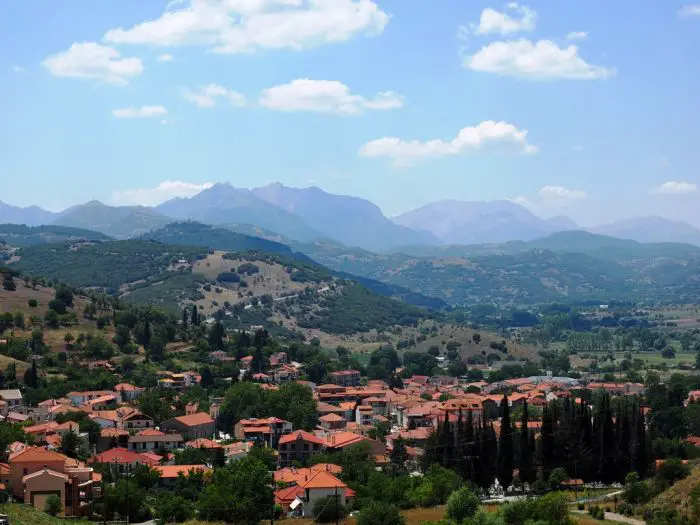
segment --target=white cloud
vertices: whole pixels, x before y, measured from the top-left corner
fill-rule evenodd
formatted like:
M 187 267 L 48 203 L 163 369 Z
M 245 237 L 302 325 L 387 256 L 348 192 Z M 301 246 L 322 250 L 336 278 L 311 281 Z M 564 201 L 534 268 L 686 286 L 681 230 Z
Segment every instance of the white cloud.
M 698 191 L 698 185 L 694 183 L 682 181 L 667 181 L 651 190 L 651 193 L 658 194 L 673 195 L 694 193 Z
M 165 53 L 167 54 L 162 54 L 157 57 L 157 61 L 160 62 L 170 62 L 174 60 L 174 59 L 173 55 L 169 54 Z
M 521 195 L 522 196 L 517 196 L 513 198 L 507 198 L 505 199 L 509 201 L 519 205 L 524 206 L 530 209 L 536 209 L 537 207 L 531 200 L 526 197 Z
M 21 66 L 17 65 L 13 65 L 11 68 L 13 72 L 18 73 L 24 72 L 25 70 L 25 68 Z
M 683 17 L 696 16 L 700 16 L 700 4 L 693 4 L 691 5 L 687 5 L 682 7 L 679 11 L 679 16 Z
M 358 152 L 360 156 L 370 158 L 385 157 L 391 159 L 396 166 L 409 165 L 414 161 L 426 158 L 434 158 L 464 154 L 485 150 L 507 151 L 522 154 L 536 154 L 539 148 L 527 142 L 528 130 L 520 130 L 511 124 L 504 122 L 484 121 L 476 126 L 463 128 L 454 139 L 447 141 L 440 139 L 430 140 L 426 142 L 416 141 L 406 141 L 393 137 L 386 137 L 369 142 L 363 145 Z
M 346 85 L 338 81 L 298 79 L 289 83 L 275 86 L 264 90 L 260 98 L 260 105 L 269 109 L 280 111 L 306 111 L 347 115 L 360 114 L 364 109 L 377 110 L 388 110 L 403 107 L 403 101 L 399 95 L 390 91 L 380 92 L 371 99 L 367 99 L 362 96 L 352 94 Z
M 226 100 L 232 105 L 239 107 L 245 106 L 247 102 L 246 97 L 242 94 L 217 84 L 210 84 L 208 85 L 199 86 L 197 90 L 193 91 L 188 89 L 184 91 L 183 97 L 201 108 L 210 108 L 216 106 L 218 99 Z
M 614 70 L 588 63 L 578 55 L 578 47 L 573 44 L 561 49 L 555 42 L 548 40 L 542 40 L 535 42 L 529 40 L 521 39 L 509 41 L 499 41 L 491 43 L 482 48 L 473 55 L 465 57 L 463 66 L 476 71 L 495 73 L 504 76 L 511 76 L 542 80 L 568 79 L 585 80 L 606 78 L 615 74 Z
M 381 34 L 390 18 L 373 0 L 188 0 L 171 2 L 165 12 L 157 19 L 143 22 L 127 29 L 119 28 L 108 31 L 103 37 L 106 42 L 121 44 L 148 44 L 160 46 L 202 45 L 220 53 L 237 53 L 261 50 L 286 48 L 299 50 L 330 43 L 346 41 L 360 34 Z
M 149 188 L 141 188 L 129 190 L 115 191 L 109 198 L 110 203 L 116 205 L 132 205 L 155 206 L 175 197 L 191 197 L 204 190 L 212 187 L 214 183 L 208 182 L 200 184 L 179 181 L 163 181 L 155 187 Z
M 114 84 L 123 85 L 127 83 L 130 78 L 140 75 L 143 71 L 143 65 L 140 58 L 122 58 L 119 52 L 115 49 L 92 42 L 83 43 L 75 43 L 67 50 L 48 57 L 42 64 L 55 76 L 88 79 L 95 79 Z
M 112 113 L 115 118 L 126 119 L 139 119 L 157 117 L 168 114 L 166 108 L 157 104 L 156 106 L 150 106 L 132 107 L 112 110 Z
M 571 189 L 561 186 L 543 186 L 538 192 L 538 194 L 541 198 L 551 200 L 579 200 L 584 199 L 588 196 L 585 191 L 576 189 Z
M 537 15 L 535 11 L 526 6 L 522 6 L 514 2 L 510 2 L 507 7 L 519 15 L 519 17 L 514 17 L 505 12 L 500 12 L 490 8 L 484 9 L 481 14 L 479 24 L 474 28 L 475 33 L 480 35 L 497 33 L 502 35 L 506 35 L 526 31 L 531 31 L 535 29 Z
M 587 38 L 588 34 L 586 31 L 581 31 L 577 32 L 571 32 L 567 34 L 567 40 L 583 40 Z

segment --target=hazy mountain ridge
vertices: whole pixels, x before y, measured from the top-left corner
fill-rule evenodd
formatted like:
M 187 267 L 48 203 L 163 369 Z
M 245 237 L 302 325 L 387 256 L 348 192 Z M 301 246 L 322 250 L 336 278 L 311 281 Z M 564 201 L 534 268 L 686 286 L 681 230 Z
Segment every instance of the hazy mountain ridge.
M 591 232 L 626 239 L 630 239 L 642 242 L 673 242 L 688 243 L 700 246 L 700 229 L 682 221 L 676 221 L 656 216 L 650 216 L 623 220 L 587 229 Z
M 215 225 L 221 225 L 229 223 L 237 223 L 254 225 L 288 237 L 303 241 L 307 241 L 323 237 L 322 233 L 316 230 L 308 224 L 299 216 L 272 204 L 254 194 L 251 190 L 235 188 L 229 184 L 216 184 L 212 188 L 205 190 L 190 198 L 175 198 L 157 206 L 155 210 L 172 218 L 184 220 L 192 220 Z
M 114 238 L 123 239 L 134 237 L 166 225 L 170 223 L 172 219 L 158 213 L 151 208 L 140 206 L 127 206 L 119 207 L 109 206 L 97 201 L 93 201 L 73 207 L 60 214 L 53 224 L 61 226 L 73 227 L 97 231 Z
M 506 242 L 512 240 L 531 240 L 563 229 L 578 229 L 577 225 L 565 216 L 547 220 L 537 217 L 525 207 L 510 201 L 475 202 L 451 200 L 435 202 L 393 218 L 394 222 L 412 228 L 426 228 L 446 244 L 459 244 L 463 245 Z
M 349 246 L 359 246 L 372 250 L 381 250 L 407 244 L 418 244 L 439 245 L 442 241 L 429 232 L 396 224 L 384 216 L 380 208 L 370 201 L 356 197 L 330 194 L 316 187 L 306 188 L 291 188 L 278 183 L 253 189 L 252 192 L 268 202 L 300 216 L 312 226 L 323 232 L 329 237 Z
M 175 220 L 193 220 L 280 242 L 316 242 L 328 239 L 341 244 L 382 252 L 446 245 L 444 253 L 461 252 L 454 245 L 464 246 L 500 244 L 513 241 L 528 242 L 561 231 L 580 230 L 644 242 L 686 242 L 700 246 L 700 229 L 684 222 L 655 217 L 629 219 L 586 229 L 580 228 L 570 219 L 564 216 L 542 219 L 523 206 L 510 201 L 474 202 L 450 200 L 438 201 L 389 219 L 371 201 L 356 197 L 332 194 L 318 188 L 291 188 L 278 183 L 250 190 L 224 183 L 215 185 L 190 198 L 175 198 L 152 208 L 141 206 L 111 206 L 95 201 L 77 205 L 58 213 L 49 212 L 36 206 L 21 208 L 0 202 L 0 222 L 31 225 L 53 224 L 93 230 L 119 238 L 135 237 L 162 227 Z M 487 246 L 480 253 L 489 253 L 491 249 Z
M 21 207 L 13 206 L 0 200 L 0 224 L 14 224 L 32 226 L 50 224 L 57 218 L 58 214 L 46 210 L 37 206 Z

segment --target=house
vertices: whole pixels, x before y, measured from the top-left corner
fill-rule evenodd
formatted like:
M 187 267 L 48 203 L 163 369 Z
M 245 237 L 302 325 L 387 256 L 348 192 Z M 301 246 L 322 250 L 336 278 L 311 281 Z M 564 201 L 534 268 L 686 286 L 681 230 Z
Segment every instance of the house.
M 126 472 L 128 469 L 132 469 L 139 465 L 146 465 L 152 467 L 157 466 L 160 462 L 160 457 L 149 454 L 140 454 L 134 451 L 123 448 L 113 448 L 94 456 L 88 460 L 92 463 L 101 463 L 113 465 L 117 468 L 120 473 Z
M 158 373 L 160 376 L 157 381 L 158 386 L 171 389 L 177 389 L 179 390 L 191 387 L 200 383 L 202 377 L 197 373 L 188 371 L 180 373 L 175 373 L 167 371 L 163 371 Z
M 280 439 L 283 435 L 291 433 L 293 429 L 292 423 L 282 419 L 274 417 L 268 418 L 256 418 L 240 420 L 234 427 L 234 434 L 236 438 L 240 440 L 251 441 L 263 444 L 276 449 Z
M 81 463 L 66 456 L 42 447 L 28 447 L 23 450 L 12 454 L 9 459 L 9 473 L 7 478 L 11 493 L 15 498 L 42 511 L 49 496 L 56 495 L 60 498 L 65 516 L 87 516 L 90 512 L 93 501 L 101 496 L 101 475 Z
M 290 434 L 286 434 L 280 438 L 278 446 L 278 453 L 279 451 L 278 461 L 281 466 L 286 466 L 295 462 L 304 462 L 309 459 L 312 455 L 322 452 L 326 443 L 324 440 L 311 433 L 302 430 L 298 430 Z
M 152 451 L 162 449 L 169 451 L 175 450 L 183 447 L 185 441 L 182 435 L 177 433 L 164 433 L 154 429 L 150 429 L 128 437 L 127 446 L 128 450 L 143 452 Z
M 298 379 L 299 375 L 298 369 L 292 366 L 287 365 L 283 365 L 273 370 L 273 378 L 275 383 L 277 384 L 295 381 Z
M 308 517 L 313 516 L 314 508 L 318 501 L 330 496 L 337 496 L 340 504 L 344 506 L 347 504 L 346 498 L 354 493 L 347 493 L 348 489 L 347 485 L 332 474 L 325 470 L 316 470 L 311 472 L 299 481 L 295 485 L 299 490 L 294 491 L 295 497 L 301 501 L 302 509 L 301 516 Z
M 153 467 L 159 474 L 159 486 L 163 488 L 170 488 L 174 487 L 180 475 L 187 476 L 193 473 L 201 473 L 205 474 L 211 470 L 210 468 L 205 465 L 161 465 Z
M 194 414 L 176 417 L 166 421 L 162 425 L 162 429 L 167 431 L 180 433 L 186 440 L 213 436 L 215 432 L 215 421 L 207 413 L 199 412 Z
M 120 397 L 120 401 L 124 403 L 130 403 L 136 400 L 139 396 L 145 392 L 145 388 L 135 386 L 128 383 L 120 383 L 115 386 L 114 389 Z
M 386 445 L 378 441 L 351 432 L 343 431 L 328 435 L 325 442 L 325 447 L 328 452 L 332 452 L 342 450 L 349 446 L 361 443 L 365 443 L 369 449 L 369 453 L 374 456 L 378 456 L 386 454 L 387 450 Z
M 90 401 L 105 396 L 114 396 L 116 399 L 116 392 L 112 391 L 84 391 L 82 392 L 69 392 L 65 397 L 69 399 L 74 406 L 79 407 L 86 404 Z
M 368 405 L 359 405 L 356 411 L 355 420 L 358 424 L 363 425 L 371 425 L 373 417 L 373 411 L 372 406 Z
M 154 422 L 152 418 L 143 414 L 135 408 L 127 407 L 121 407 L 115 410 L 96 410 L 91 412 L 88 417 L 99 424 L 103 428 L 118 428 L 130 431 L 137 431 L 154 427 Z
M 331 382 L 337 385 L 345 387 L 356 387 L 360 385 L 361 375 L 359 371 L 355 370 L 343 370 L 341 371 L 331 372 L 329 375 Z
M 21 393 L 19 389 L 9 389 L 7 390 L 0 390 L 0 400 L 6 401 L 7 411 L 14 409 L 14 408 L 23 404 L 23 398 Z M 7 412 L 6 412 L 1 415 L 7 415 Z
M 118 428 L 102 428 L 100 432 L 100 437 L 98 440 L 96 447 L 98 452 L 102 452 L 111 448 L 128 448 L 129 432 Z
M 232 463 L 246 457 L 254 445 L 250 442 L 235 442 L 227 445 L 223 445 L 225 455 L 228 463 Z
M 347 421 L 341 416 L 335 413 L 329 413 L 319 418 L 321 428 L 325 430 L 341 430 L 347 426 Z

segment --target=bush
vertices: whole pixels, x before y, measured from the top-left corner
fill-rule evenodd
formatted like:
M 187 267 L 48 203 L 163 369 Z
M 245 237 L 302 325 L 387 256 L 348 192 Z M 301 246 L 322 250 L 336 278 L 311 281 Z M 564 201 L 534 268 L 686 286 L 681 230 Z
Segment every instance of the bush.
M 256 274 L 259 272 L 259 267 L 253 263 L 247 262 L 238 267 L 237 272 L 242 275 L 248 275 L 248 276 Z
M 589 514 L 595 519 L 599 520 L 603 520 L 605 517 L 605 512 L 602 507 L 596 506 L 593 506 L 589 507 Z
M 347 514 L 347 510 L 345 506 L 340 503 L 340 498 L 332 495 L 317 500 L 313 508 L 313 513 L 315 521 L 319 523 L 330 523 L 344 518 Z
M 28 301 L 28 305 L 30 308 L 34 308 L 38 307 L 38 301 L 35 299 L 29 299 Z
M 618 513 L 627 516 L 632 516 L 633 514 L 633 506 L 628 503 L 623 502 L 619 505 L 618 509 Z
M 217 281 L 224 283 L 235 283 L 240 282 L 241 278 L 237 273 L 231 272 L 221 272 L 217 277 Z
M 44 508 L 44 512 L 54 517 L 58 515 L 62 510 L 62 503 L 60 498 L 56 495 L 52 494 L 46 500 Z
M 583 511 L 585 509 L 585 505 L 583 503 L 579 503 L 577 504 L 577 508 L 579 511 Z
M 372 501 L 360 510 L 359 514 L 356 521 L 357 525 L 405 525 L 405 519 L 400 513 L 397 507 L 380 501 Z
M 471 518 L 477 511 L 480 503 L 479 498 L 467 487 L 463 487 L 449 495 L 447 502 L 446 509 L 446 517 L 459 523 L 463 522 L 466 518 Z

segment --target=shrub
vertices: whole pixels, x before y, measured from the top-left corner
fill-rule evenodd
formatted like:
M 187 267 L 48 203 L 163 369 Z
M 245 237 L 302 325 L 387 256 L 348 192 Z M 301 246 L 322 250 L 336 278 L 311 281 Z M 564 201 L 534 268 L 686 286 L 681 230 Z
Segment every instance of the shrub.
M 247 262 L 238 267 L 237 272 L 242 275 L 248 275 L 248 276 L 256 274 L 259 272 L 259 267 L 253 263 Z
M 361 509 L 357 518 L 357 525 L 405 525 L 405 518 L 399 512 L 398 508 L 385 502 L 373 501 Z
M 466 518 L 471 518 L 477 512 L 480 503 L 479 498 L 467 487 L 462 487 L 450 495 L 447 501 L 446 512 L 446 517 L 459 523 L 463 522 Z
M 28 301 L 28 305 L 30 308 L 34 308 L 38 307 L 38 301 L 35 299 L 29 299 Z
M 319 523 L 330 523 L 344 518 L 347 514 L 347 509 L 340 502 L 340 498 L 332 495 L 317 500 L 313 508 L 313 513 L 315 521 Z
M 62 510 L 62 503 L 60 498 L 56 495 L 52 493 L 47 499 L 45 503 L 44 510 L 47 514 L 56 517 Z
M 237 273 L 231 272 L 221 272 L 217 277 L 217 281 L 224 283 L 235 283 L 240 282 L 241 278 Z

